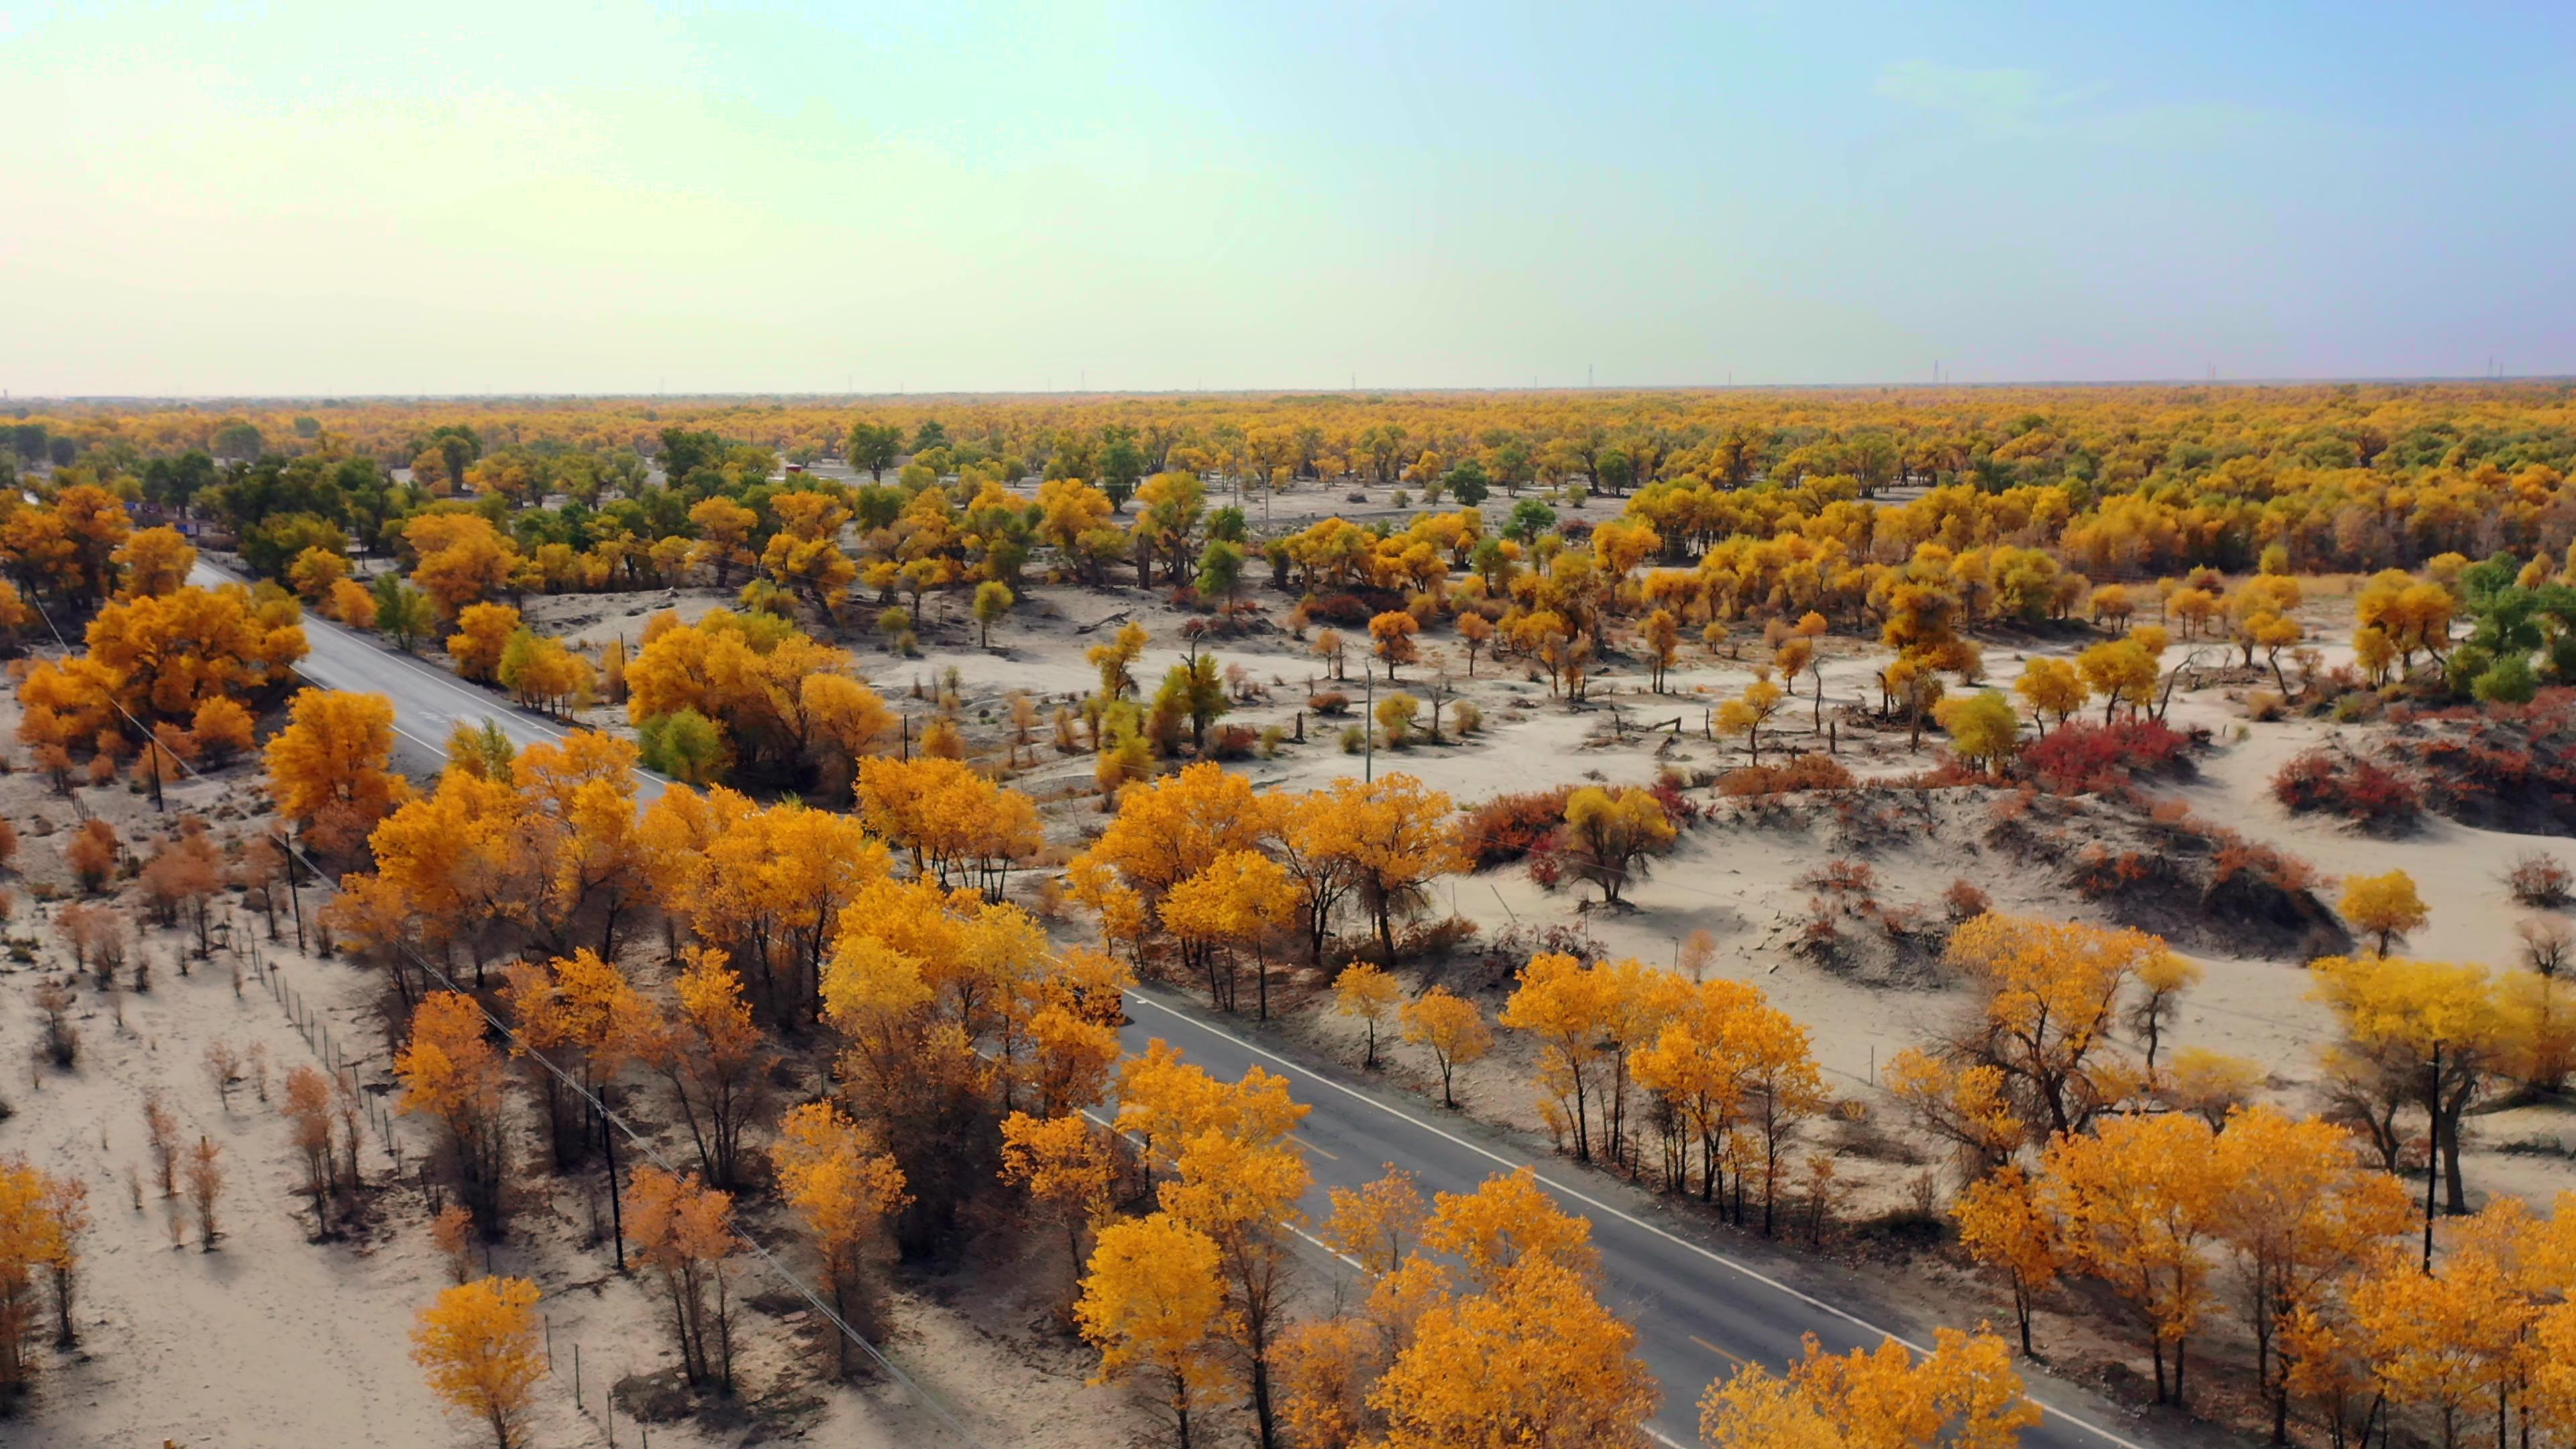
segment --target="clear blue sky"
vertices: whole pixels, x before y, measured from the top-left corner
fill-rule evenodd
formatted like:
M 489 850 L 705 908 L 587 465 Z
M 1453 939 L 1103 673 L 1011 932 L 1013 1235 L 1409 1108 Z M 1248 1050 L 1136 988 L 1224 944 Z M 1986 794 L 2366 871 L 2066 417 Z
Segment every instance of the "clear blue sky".
M 1924 380 L 1937 358 L 1961 381 L 2380 375 L 2576 372 L 2575 8 L 2565 4 L 1747 5 L 938 5 L 909 8 L 402 3 L 63 6 L 0 1 L 0 128 L 12 147 L 0 217 L 0 384 L 16 394 L 1114 388 L 1565 385 L 1805 382 Z

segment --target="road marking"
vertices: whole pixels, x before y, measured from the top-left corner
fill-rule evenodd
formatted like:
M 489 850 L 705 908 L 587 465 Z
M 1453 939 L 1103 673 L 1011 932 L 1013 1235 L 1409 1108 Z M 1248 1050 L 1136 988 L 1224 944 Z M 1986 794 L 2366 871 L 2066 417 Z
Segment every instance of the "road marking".
M 1242 1039 L 1134 990 L 1127 999 L 1153 1008 L 1374 1109 L 1510 1169 L 1530 1168 L 1536 1181 L 1567 1198 L 1662 1239 L 1816 1309 L 1902 1345 L 1916 1353 L 1928 1355 L 1930 1350 L 1840 1307 L 1795 1288 L 1741 1262 L 1647 1222 L 1576 1189 L 1557 1183 L 1538 1172 L 1536 1163 L 1515 1160 L 1456 1135 L 1301 1064 Z M 2084 1430 L 2121 1449 L 2149 1449 L 2087 1420 L 2061 1410 L 2051 1409 L 2025 1394 L 2024 1398 L 2060 1422 Z
M 1297 1135 L 1292 1133 L 1289 1139 L 1304 1149 L 1313 1152 L 1329 1160 L 1336 1161 L 1340 1160 L 1338 1156 Z
M 1290 1232 L 1340 1261 L 1355 1271 L 1365 1271 L 1364 1266 L 1360 1261 L 1336 1249 L 1316 1236 L 1283 1219 L 1280 1225 L 1287 1228 Z
M 1740 1367 L 1746 1364 L 1746 1360 L 1720 1347 L 1697 1334 L 1688 1335 L 1694 1344 Z

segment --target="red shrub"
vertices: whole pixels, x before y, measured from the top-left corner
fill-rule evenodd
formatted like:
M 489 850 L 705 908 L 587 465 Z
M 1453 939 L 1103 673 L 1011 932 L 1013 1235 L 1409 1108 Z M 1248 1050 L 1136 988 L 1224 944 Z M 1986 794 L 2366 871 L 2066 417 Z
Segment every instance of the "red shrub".
M 2162 770 L 2181 758 L 2190 741 L 2158 721 L 2133 720 L 2107 726 L 2069 721 L 2023 749 L 2021 763 L 2046 789 L 2062 794 L 2111 792 L 2126 784 L 2132 773 Z
M 1367 624 L 1375 613 L 1365 601 L 1351 593 L 1336 593 L 1330 595 L 1306 598 L 1302 606 L 1308 619 L 1313 622 L 1346 626 Z
M 1222 760 L 1242 760 L 1251 756 L 1259 740 L 1259 733 L 1249 725 L 1225 724 L 1218 727 L 1211 740 L 1210 752 L 1213 757 Z
M 2289 761 L 2276 773 L 2271 786 L 2275 798 L 2292 812 L 2328 811 L 2377 828 L 2393 828 L 2412 823 L 2422 811 L 2419 792 L 2409 780 L 2369 760 L 2311 750 Z
M 1956 879 L 1943 894 L 1944 904 L 1951 921 L 1963 922 L 1985 913 L 1991 908 L 1991 901 L 1987 893 L 1965 879 Z
M 1572 792 L 1571 786 L 1553 790 L 1496 796 L 1471 810 L 1462 828 L 1462 845 L 1480 870 L 1523 858 L 1545 843 L 1563 821 L 1565 804 Z
M 1661 807 L 1668 823 L 1679 829 L 1695 824 L 1702 814 L 1701 806 L 1687 795 L 1684 782 L 1669 770 L 1660 774 L 1650 788 L 1650 792 Z

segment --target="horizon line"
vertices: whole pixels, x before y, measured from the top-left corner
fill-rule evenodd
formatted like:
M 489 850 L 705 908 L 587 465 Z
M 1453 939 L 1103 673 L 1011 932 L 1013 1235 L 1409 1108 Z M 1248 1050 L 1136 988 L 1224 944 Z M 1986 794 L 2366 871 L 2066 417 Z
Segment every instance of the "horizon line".
M 2259 388 L 2313 386 L 2576 385 L 2576 372 L 2500 375 L 2339 375 L 2236 378 L 2024 379 L 1968 382 L 1928 381 L 1512 385 L 1403 385 L 1365 388 L 1263 387 L 1120 389 L 942 389 L 918 391 L 876 391 L 765 389 L 681 391 L 332 392 L 328 391 L 28 394 L 0 393 L 0 402 L 10 406 L 43 404 L 190 405 L 210 403 L 386 402 L 399 403 L 761 400 L 834 401 L 1072 399 L 1150 399 L 1294 397 L 1315 398 L 1436 395 L 1693 394 L 1864 391 L 1940 392 L 2021 389 L 2069 390 L 2190 387 Z

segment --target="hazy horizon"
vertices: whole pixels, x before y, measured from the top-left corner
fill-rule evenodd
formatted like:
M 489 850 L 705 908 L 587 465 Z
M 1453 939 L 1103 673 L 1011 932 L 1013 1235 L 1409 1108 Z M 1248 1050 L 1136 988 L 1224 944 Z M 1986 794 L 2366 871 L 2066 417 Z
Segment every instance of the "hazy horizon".
M 13 399 L 1035 395 L 1929 385 L 1937 362 L 1953 385 L 2476 380 L 2576 373 L 2576 273 L 2556 258 L 2576 201 L 2549 183 L 2576 111 L 2555 71 L 2576 46 L 2576 13 L 2532 4 L 2454 13 L 2190 4 L 2144 15 L 2034 13 L 1996 2 L 1936 15 L 1894 5 L 1788 9 L 1331 7 L 1204 13 L 1121 5 L 851 16 L 760 4 L 570 13 L 472 3 L 426 14 L 289 3 L 204 16 L 130 4 L 25 6 L 0 15 L 0 124 L 26 140 L 0 245 L 0 383 Z

